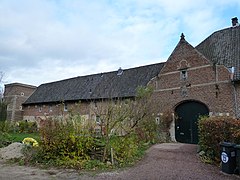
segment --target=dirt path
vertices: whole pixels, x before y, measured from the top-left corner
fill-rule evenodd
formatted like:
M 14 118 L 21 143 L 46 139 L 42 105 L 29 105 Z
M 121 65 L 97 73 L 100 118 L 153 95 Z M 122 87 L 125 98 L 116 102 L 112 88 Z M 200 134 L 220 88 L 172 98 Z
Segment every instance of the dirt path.
M 1 161 L 0 162 L 0 179 L 6 180 L 11 179 L 23 180 L 42 179 L 50 179 L 90 180 L 96 179 L 99 180 L 109 180 L 113 179 L 122 180 L 128 179 L 139 180 L 175 180 L 186 179 L 211 180 L 240 180 L 240 176 L 235 175 L 231 175 L 225 174 L 220 171 L 220 168 L 206 164 L 203 164 L 199 159 L 196 153 L 197 149 L 196 145 L 183 144 L 179 143 L 165 143 L 155 145 L 148 150 L 146 156 L 139 162 L 133 167 L 117 172 L 118 171 L 113 172 L 101 173 L 96 175 L 92 175 L 80 174 L 82 172 L 77 172 L 73 170 L 55 170 L 57 169 L 44 170 L 36 168 L 12 165 L 8 165 Z

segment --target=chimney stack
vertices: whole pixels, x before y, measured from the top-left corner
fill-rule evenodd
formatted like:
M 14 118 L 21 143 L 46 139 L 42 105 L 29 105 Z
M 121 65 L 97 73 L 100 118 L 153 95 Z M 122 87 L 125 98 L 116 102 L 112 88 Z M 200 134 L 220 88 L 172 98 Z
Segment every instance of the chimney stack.
M 239 26 L 238 19 L 239 18 L 235 17 L 231 19 L 232 21 L 232 26 L 234 27 Z

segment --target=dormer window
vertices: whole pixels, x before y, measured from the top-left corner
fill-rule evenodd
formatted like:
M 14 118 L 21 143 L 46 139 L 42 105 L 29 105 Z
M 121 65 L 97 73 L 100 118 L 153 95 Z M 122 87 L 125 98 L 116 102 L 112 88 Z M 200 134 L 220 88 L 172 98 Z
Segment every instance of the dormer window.
M 118 70 L 117 75 L 119 76 L 123 74 L 123 69 L 121 69 L 121 66 Z
M 180 73 L 180 80 L 186 80 L 188 76 L 187 74 L 187 70 L 185 69 L 183 70 L 181 70 Z

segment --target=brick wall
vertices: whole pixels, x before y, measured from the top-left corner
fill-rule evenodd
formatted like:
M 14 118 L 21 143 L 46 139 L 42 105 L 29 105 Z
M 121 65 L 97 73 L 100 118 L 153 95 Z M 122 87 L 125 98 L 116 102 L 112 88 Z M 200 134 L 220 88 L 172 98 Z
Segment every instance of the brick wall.
M 234 115 L 234 99 L 233 88 L 232 84 L 230 80 L 230 74 L 227 68 L 223 66 L 219 65 L 215 66 L 209 61 L 193 47 L 184 39 L 181 39 L 158 76 L 152 80 L 149 84 L 154 87 L 154 94 L 153 103 L 160 108 L 157 113 L 161 113 L 170 110 L 174 112 L 175 107 L 180 103 L 184 101 L 191 100 L 199 101 L 205 104 L 209 109 L 210 114 L 215 115 Z M 187 75 L 185 79 L 181 78 L 184 70 Z
M 22 120 L 23 118 L 23 114 L 22 103 L 24 103 L 29 96 L 35 91 L 36 87 L 34 86 L 23 84 L 17 83 L 13 83 L 11 84 L 6 84 L 5 87 L 4 96 L 4 100 L 7 104 L 7 119 L 10 120 L 16 120 L 14 121 Z
M 85 102 L 80 102 L 82 103 L 74 102 L 67 102 L 65 106 L 64 103 L 49 103 L 41 104 L 27 105 L 23 106 L 24 114 L 24 120 L 31 120 L 44 119 L 47 117 L 54 117 L 65 116 L 69 114 L 70 113 L 84 115 L 89 115 L 89 104 L 91 103 Z

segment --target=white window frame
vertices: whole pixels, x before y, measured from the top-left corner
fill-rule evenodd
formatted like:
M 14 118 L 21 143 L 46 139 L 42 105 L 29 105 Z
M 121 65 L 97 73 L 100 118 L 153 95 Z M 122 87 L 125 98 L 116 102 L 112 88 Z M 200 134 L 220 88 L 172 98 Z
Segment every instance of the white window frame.
M 41 112 L 42 112 L 42 105 L 39 105 L 38 111 Z
M 66 103 L 64 103 L 64 111 L 67 112 L 68 110 L 68 104 Z

